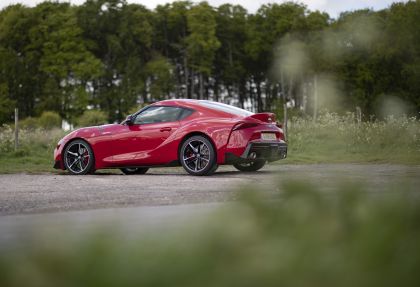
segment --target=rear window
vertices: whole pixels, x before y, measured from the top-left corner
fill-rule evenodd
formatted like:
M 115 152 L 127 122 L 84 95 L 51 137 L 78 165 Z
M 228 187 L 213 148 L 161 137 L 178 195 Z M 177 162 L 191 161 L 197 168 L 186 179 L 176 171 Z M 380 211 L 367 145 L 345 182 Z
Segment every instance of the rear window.
M 200 100 L 199 103 L 204 106 L 211 109 L 221 111 L 238 116 L 249 116 L 253 115 L 253 113 L 246 110 L 229 105 L 223 103 L 208 101 L 204 100 Z

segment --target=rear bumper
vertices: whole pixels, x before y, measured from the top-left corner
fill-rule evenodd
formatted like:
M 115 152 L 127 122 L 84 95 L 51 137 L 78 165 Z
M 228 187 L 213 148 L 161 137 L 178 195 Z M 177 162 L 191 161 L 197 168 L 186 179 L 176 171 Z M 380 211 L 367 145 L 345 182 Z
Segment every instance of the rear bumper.
M 287 143 L 283 142 L 284 141 L 279 142 L 252 142 L 248 144 L 245 150 L 241 156 L 238 156 L 233 153 L 227 152 L 225 155 L 225 163 L 229 164 L 252 161 L 257 159 L 261 159 L 265 160 L 269 162 L 275 161 L 283 159 L 287 157 Z

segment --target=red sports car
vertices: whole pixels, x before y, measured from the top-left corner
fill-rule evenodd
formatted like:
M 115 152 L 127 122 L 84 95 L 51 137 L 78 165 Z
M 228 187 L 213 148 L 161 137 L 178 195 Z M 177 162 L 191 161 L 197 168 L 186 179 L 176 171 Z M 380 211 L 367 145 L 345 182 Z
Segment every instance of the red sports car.
M 179 99 L 161 101 L 148 106 L 129 116 L 120 124 L 113 124 L 82 128 L 72 132 L 59 141 L 54 153 L 55 162 L 54 167 L 58 169 L 66 169 L 72 174 L 84 174 L 91 173 L 98 169 L 113 168 L 119 168 L 124 174 L 145 174 L 150 167 L 165 166 L 177 166 L 182 165 L 187 172 L 193 175 L 208 175 L 213 173 L 219 165 L 232 164 L 240 171 L 255 171 L 260 169 L 268 162 L 279 160 L 285 158 L 287 154 L 287 147 L 281 127 L 276 124 L 275 114 L 269 113 L 252 113 L 236 107 L 212 101 L 202 100 Z

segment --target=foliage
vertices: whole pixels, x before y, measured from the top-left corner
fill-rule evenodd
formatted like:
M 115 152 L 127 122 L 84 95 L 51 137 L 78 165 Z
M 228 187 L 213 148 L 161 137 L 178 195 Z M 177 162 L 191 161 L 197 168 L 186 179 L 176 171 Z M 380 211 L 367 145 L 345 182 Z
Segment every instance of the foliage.
M 239 190 L 240 201 L 210 215 L 209 219 L 193 221 L 186 226 L 176 225 L 175 228 L 142 231 L 119 229 L 114 226 L 80 238 L 64 229 L 58 241 L 36 233 L 21 238 L 17 241 L 23 243 L 11 248 L 1 247 L 0 258 L 0 286 L 78 286 L 82 281 L 94 286 L 200 286 L 237 286 L 355 286 L 384 287 L 402 285 L 411 287 L 419 285 L 420 251 L 419 239 L 420 203 L 413 188 L 406 184 L 384 191 L 379 198 L 368 193 L 359 184 L 349 183 L 337 185 L 326 194 L 319 191 L 317 187 L 300 182 L 287 182 L 281 184 L 280 200 L 270 201 L 261 196 L 262 190 Z
M 30 117 L 28 117 L 19 121 L 19 128 L 31 130 L 39 128 L 39 123 L 38 118 Z
M 342 13 L 337 19 L 331 19 L 327 13 L 308 10 L 305 5 L 294 2 L 264 4 L 254 13 L 249 13 L 240 5 L 224 4 L 213 8 L 207 2 L 195 3 L 180 1 L 158 6 L 152 11 L 139 4 L 129 4 L 124 0 L 88 0 L 80 6 L 46 1 L 32 8 L 18 4 L 7 7 L 0 11 L 0 124 L 13 120 L 13 109 L 18 106 L 21 117 L 36 117 L 46 110 L 55 112 L 72 124 L 89 106 L 106 112 L 108 121 L 122 120 L 133 105 L 169 98 L 207 98 L 234 104 L 255 111 L 271 111 L 284 96 L 306 114 L 311 114 L 314 109 L 314 93 L 319 95 L 319 108 L 329 107 L 333 111 L 353 110 L 358 105 L 366 115 L 381 115 L 389 98 L 397 99 L 406 114 L 417 115 L 420 110 L 420 80 L 420 37 L 419 32 L 420 0 L 392 4 L 389 8 L 376 12 L 368 9 Z M 314 79 L 320 79 L 317 87 Z
M 107 117 L 105 113 L 101 111 L 97 110 L 87 110 L 78 118 L 76 122 L 78 126 L 82 127 L 91 126 L 101 125 L 107 123 Z
M 19 149 L 14 152 L 14 129 L 6 125 L 0 127 L 0 172 L 29 172 L 52 171 L 52 158 L 54 149 L 59 139 L 64 136 L 65 133 L 60 129 L 45 129 L 39 128 L 37 125 L 33 128 L 23 128 L 19 130 Z
M 61 128 L 62 122 L 62 121 L 61 117 L 57 113 L 49 111 L 44 111 L 38 119 L 39 128 L 40 127 L 46 129 Z

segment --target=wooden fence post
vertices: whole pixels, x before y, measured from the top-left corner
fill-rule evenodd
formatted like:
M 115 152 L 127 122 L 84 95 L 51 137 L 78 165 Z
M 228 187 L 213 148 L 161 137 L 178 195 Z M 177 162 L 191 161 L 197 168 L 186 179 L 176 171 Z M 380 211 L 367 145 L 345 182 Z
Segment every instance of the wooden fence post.
M 19 121 L 18 114 L 18 108 L 15 108 L 15 130 L 14 135 L 15 139 L 14 146 L 16 152 L 18 150 L 19 142 L 19 130 L 18 119 Z
M 317 117 L 318 110 L 317 112 L 318 106 L 318 75 L 315 75 L 314 78 L 314 82 L 313 93 L 314 97 L 313 108 L 314 109 L 313 116 L 313 120 L 316 121 Z

